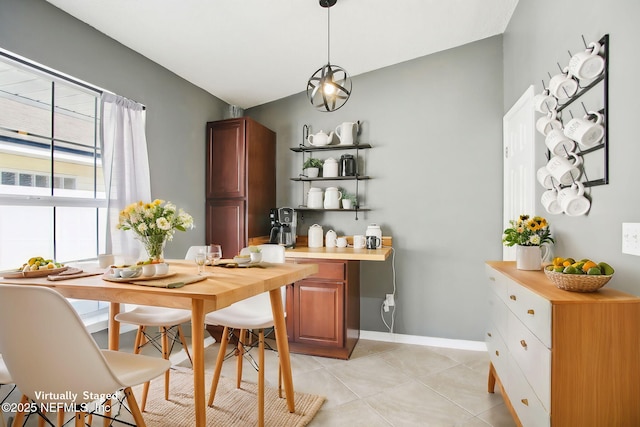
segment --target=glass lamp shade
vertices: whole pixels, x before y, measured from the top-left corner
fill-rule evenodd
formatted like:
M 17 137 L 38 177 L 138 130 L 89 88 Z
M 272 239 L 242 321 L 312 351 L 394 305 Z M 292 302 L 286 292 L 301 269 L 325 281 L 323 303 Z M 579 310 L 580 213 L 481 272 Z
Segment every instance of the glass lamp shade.
M 352 88 L 351 79 L 347 72 L 342 67 L 330 64 L 326 64 L 315 72 L 308 81 L 307 86 L 307 94 L 312 105 L 319 110 L 329 112 L 334 111 L 340 108 L 346 103 L 350 96 Z

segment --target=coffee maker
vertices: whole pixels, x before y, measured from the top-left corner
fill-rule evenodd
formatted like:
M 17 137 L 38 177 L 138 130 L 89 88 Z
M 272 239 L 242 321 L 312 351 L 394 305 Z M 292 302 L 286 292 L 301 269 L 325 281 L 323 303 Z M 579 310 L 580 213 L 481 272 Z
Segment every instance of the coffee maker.
M 297 215 L 296 211 L 293 208 L 285 207 L 275 208 L 270 209 L 270 222 L 271 224 L 270 239 L 269 243 L 282 245 L 287 248 L 294 248 L 296 241 Z

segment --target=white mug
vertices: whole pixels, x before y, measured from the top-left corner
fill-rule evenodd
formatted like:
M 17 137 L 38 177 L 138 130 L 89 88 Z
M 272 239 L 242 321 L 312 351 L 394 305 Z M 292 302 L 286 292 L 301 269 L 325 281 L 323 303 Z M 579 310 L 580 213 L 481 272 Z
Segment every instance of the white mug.
M 536 174 L 538 182 L 546 189 L 550 189 L 554 188 L 554 178 L 546 167 L 547 166 L 543 166 L 538 169 Z
M 568 67 L 565 67 L 562 73 L 557 74 L 550 79 L 549 86 L 549 92 L 560 101 L 566 100 L 574 95 L 577 91 L 579 86 L 577 81 L 569 71 Z
M 600 113 L 591 111 L 582 118 L 574 118 L 570 120 L 564 130 L 564 134 L 584 147 L 589 148 L 598 144 L 603 138 L 605 131 L 603 124 L 602 126 L 603 117 Z
M 559 191 L 557 200 L 565 214 L 569 216 L 578 216 L 586 214 L 590 207 L 590 202 L 584 195 L 584 185 L 580 181 L 573 183 L 571 187 L 567 187 Z
M 533 101 L 536 112 L 537 111 L 544 114 L 548 114 L 549 113 L 557 108 L 558 103 L 557 99 L 553 96 L 551 96 L 548 89 L 545 89 L 542 93 L 535 95 Z
M 544 192 L 541 197 L 541 203 L 545 209 L 549 214 L 560 214 L 564 211 L 561 206 L 558 202 L 558 188 L 554 188 Z
M 551 130 L 556 129 L 562 129 L 562 124 L 556 117 L 557 111 L 553 110 L 546 115 L 539 118 L 536 123 L 536 129 L 541 133 L 546 136 Z
M 365 236 L 363 235 L 354 235 L 353 238 L 353 247 L 359 249 L 361 249 L 365 247 L 366 243 Z
M 568 65 L 569 72 L 581 80 L 588 80 L 593 79 L 602 73 L 604 69 L 605 62 L 604 58 L 599 55 L 600 48 L 600 44 L 596 42 L 591 42 L 587 50 L 579 52 L 572 56 Z
M 549 150 L 552 154 L 562 156 L 566 156 L 575 149 L 575 141 L 566 136 L 562 129 L 553 129 L 545 136 L 545 144 Z
M 580 177 L 581 173 L 580 167 L 582 164 L 582 158 L 578 156 L 574 153 L 570 153 L 568 157 L 558 156 L 553 156 L 546 165 L 546 167 L 554 179 L 563 185 L 570 185 Z
M 342 248 L 348 247 L 347 246 L 347 239 L 344 237 L 338 237 L 336 243 L 337 247 Z

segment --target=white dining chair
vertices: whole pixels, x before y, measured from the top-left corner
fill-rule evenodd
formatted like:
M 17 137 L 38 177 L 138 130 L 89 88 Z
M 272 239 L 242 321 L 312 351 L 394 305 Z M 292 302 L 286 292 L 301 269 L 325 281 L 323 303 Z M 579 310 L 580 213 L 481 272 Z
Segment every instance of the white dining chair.
M 19 285 L 0 285 L 0 346 L 4 360 L 14 382 L 22 393 L 37 404 L 51 404 L 76 405 L 75 426 L 85 426 L 85 408 L 78 405 L 87 405 L 97 400 L 92 396 L 119 393 L 119 400 L 114 405 L 126 401 L 137 426 L 146 426 L 131 388 L 159 376 L 170 368 L 170 362 L 159 358 L 100 349 L 69 302 L 55 290 L 46 287 Z M 22 414 L 17 413 L 14 425 L 22 425 Z M 111 411 L 104 416 L 111 417 Z
M 253 347 L 252 343 L 245 343 L 245 337 L 246 331 L 258 330 L 258 349 L 259 353 L 258 374 L 258 426 L 264 426 L 264 371 L 265 361 L 264 350 L 265 346 L 264 339 L 264 329 L 273 327 L 274 323 L 269 292 L 265 292 L 235 303 L 226 308 L 208 313 L 205 317 L 205 324 L 224 326 L 208 401 L 208 406 L 212 406 L 220 376 L 223 363 L 226 357 L 226 348 L 231 329 L 239 331 L 236 355 L 237 368 L 236 387 L 240 388 L 242 377 L 242 363 L 246 347 Z M 266 244 L 257 246 L 261 249 L 263 262 L 276 263 L 285 263 L 285 250 L 283 246 Z M 278 383 L 281 391 L 281 369 L 279 364 Z M 281 288 L 283 303 L 286 293 L 286 287 Z M 248 254 L 248 248 L 241 250 L 241 254 Z
M 0 421 L 2 421 L 2 426 L 4 427 L 8 425 L 11 426 L 12 424 L 12 418 L 10 417 L 8 421 L 5 421 L 3 410 L 4 404 L 7 400 L 16 387 L 6 366 L 3 360 L 2 354 L 0 354 L 0 390 L 4 386 L 9 386 L 11 387 L 7 394 L 0 400 Z

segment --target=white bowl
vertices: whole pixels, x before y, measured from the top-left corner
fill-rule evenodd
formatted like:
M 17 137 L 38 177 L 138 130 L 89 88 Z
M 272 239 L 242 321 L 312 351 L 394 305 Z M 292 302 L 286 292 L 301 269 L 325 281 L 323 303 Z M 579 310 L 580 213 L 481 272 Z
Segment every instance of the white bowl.
M 239 264 L 242 264 L 250 262 L 251 260 L 250 256 L 235 256 L 233 261 Z

